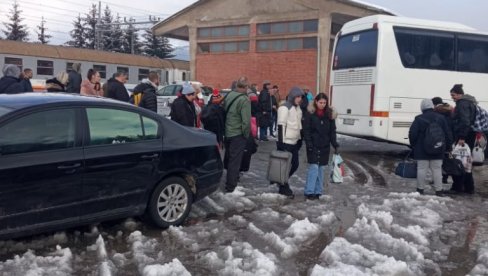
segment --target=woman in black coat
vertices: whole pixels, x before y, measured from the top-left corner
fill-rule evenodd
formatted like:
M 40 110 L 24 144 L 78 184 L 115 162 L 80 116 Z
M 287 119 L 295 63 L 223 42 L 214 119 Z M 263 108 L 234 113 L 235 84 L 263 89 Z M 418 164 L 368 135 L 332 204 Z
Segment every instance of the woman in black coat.
M 318 199 L 323 190 L 324 174 L 325 167 L 328 163 L 331 143 L 337 152 L 339 146 L 337 142 L 335 119 L 332 111 L 328 105 L 328 98 L 324 93 L 319 93 L 315 98 L 315 100 L 309 105 L 304 122 L 304 133 L 307 150 L 307 158 L 309 165 L 306 185 L 304 191 L 305 197 L 308 199 Z

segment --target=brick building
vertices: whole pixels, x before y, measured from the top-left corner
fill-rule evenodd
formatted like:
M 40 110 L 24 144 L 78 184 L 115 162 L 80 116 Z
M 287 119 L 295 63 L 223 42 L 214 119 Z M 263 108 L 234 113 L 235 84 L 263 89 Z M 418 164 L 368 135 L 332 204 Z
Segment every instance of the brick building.
M 191 79 L 218 88 L 228 88 L 233 80 L 242 75 L 248 76 L 251 82 L 257 83 L 259 89 L 264 79 L 279 85 L 282 96 L 294 85 L 306 85 L 313 91 L 327 91 L 329 65 L 334 37 L 344 23 L 353 19 L 375 14 L 392 14 L 389 11 L 357 1 L 349 0 L 200 0 L 152 27 L 155 34 L 190 41 L 190 63 Z

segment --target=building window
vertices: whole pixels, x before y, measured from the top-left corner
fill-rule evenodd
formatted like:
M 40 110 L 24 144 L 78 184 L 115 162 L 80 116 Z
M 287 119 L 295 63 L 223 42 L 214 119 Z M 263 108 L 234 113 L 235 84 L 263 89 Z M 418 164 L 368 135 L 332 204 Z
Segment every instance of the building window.
M 138 80 L 140 81 L 144 79 L 148 78 L 149 72 L 151 70 L 147 69 L 139 69 L 138 72 Z
M 268 40 L 257 40 L 257 52 L 276 51 L 290 51 L 294 50 L 313 49 L 317 49 L 317 37 L 309 37 L 305 38 L 282 39 Z
M 54 71 L 53 68 L 53 61 L 43 60 L 37 60 L 37 75 L 45 75 L 52 76 Z
M 248 52 L 249 50 L 249 41 L 243 41 L 239 42 L 233 42 L 211 43 L 199 43 L 198 45 L 198 49 L 199 53 L 223 53 L 223 52 L 227 53 L 244 52 Z
M 68 72 L 68 73 L 72 71 L 73 62 L 67 62 L 66 65 L 66 72 Z
M 237 26 L 215 27 L 211 27 L 199 28 L 198 31 L 198 37 L 201 38 L 215 38 L 230 37 L 249 36 L 249 26 L 247 25 L 239 25 L 241 26 Z
M 101 78 L 104 79 L 106 78 L 106 66 L 104 65 L 93 65 L 93 69 L 98 72 L 99 72 Z
M 119 67 L 118 65 L 117 70 L 117 72 L 125 72 L 128 76 L 129 74 L 129 67 Z
M 299 33 L 318 32 L 318 20 L 306 20 L 304 21 L 278 22 L 272 23 L 263 23 L 257 25 L 257 31 L 258 35 L 265 35 L 288 34 Z
M 12 64 L 17 65 L 20 69 L 22 72 L 23 68 L 23 63 L 21 58 L 5 57 L 4 62 L 5 60 L 5 64 Z

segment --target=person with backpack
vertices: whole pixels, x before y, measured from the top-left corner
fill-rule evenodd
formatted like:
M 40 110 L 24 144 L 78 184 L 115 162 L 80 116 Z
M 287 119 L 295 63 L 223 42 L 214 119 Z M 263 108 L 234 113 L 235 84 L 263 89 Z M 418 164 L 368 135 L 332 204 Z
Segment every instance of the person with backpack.
M 447 103 L 443 102 L 443 99 L 440 97 L 433 97 L 432 101 L 434 105 L 434 111 L 442 115 L 446 120 L 446 124 L 447 122 L 448 129 L 451 133 L 451 138 L 452 136 L 452 119 L 453 107 Z M 442 177 L 442 182 L 443 184 L 447 184 L 448 174 L 444 174 L 444 171 Z M 444 159 L 449 157 L 449 153 L 446 153 L 446 155 Z
M 148 78 L 141 81 L 141 83 L 136 86 L 133 91 L 134 91 L 129 102 L 135 105 L 152 111 L 157 113 L 157 103 L 156 90 L 159 85 L 159 76 L 157 72 L 153 71 L 148 73 Z
M 248 81 L 247 77 L 240 77 L 236 83 L 236 89 L 230 92 L 226 97 L 224 101 L 225 117 L 225 146 L 224 165 L 227 170 L 227 177 L 225 187 L 225 193 L 232 193 L 236 188 L 239 176 L 242 159 L 248 138 L 251 131 L 250 127 L 251 115 L 251 105 L 247 95 Z
M 445 118 L 441 115 L 435 112 L 433 103 L 431 99 L 424 99 L 421 103 L 421 108 L 422 114 L 416 116 L 409 130 L 409 138 L 411 147 L 413 148 L 414 158 L 417 162 L 417 192 L 424 195 L 424 189 L 427 181 L 426 176 L 430 167 L 434 183 L 435 193 L 438 196 L 444 196 L 442 184 L 442 164 L 444 155 L 446 151 L 451 151 L 452 143 L 452 137 L 448 128 Z
M 222 148 L 225 131 L 225 111 L 222 104 L 224 98 L 220 93 L 218 89 L 214 89 L 212 94 L 209 100 L 207 105 L 203 107 L 200 116 L 201 121 L 204 129 L 213 132 L 216 136 L 217 142 Z
M 451 98 L 453 99 L 456 104 L 453 114 L 453 134 L 456 145 L 464 146 L 465 142 L 469 147 L 471 151 L 474 147 L 476 137 L 476 133 L 472 127 L 475 122 L 477 111 L 477 101 L 473 96 L 464 93 L 463 86 L 462 84 L 455 84 L 450 91 Z M 474 194 L 474 180 L 471 172 L 466 172 L 463 176 L 453 177 L 454 182 L 450 192 L 455 193 L 460 193 L 464 192 L 470 194 Z

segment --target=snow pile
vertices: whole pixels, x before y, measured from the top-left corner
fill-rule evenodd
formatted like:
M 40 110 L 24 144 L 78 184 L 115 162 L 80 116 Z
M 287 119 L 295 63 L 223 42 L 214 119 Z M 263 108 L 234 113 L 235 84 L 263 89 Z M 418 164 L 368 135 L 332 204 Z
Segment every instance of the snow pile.
M 154 263 L 155 259 L 147 255 L 149 253 L 153 253 L 155 256 L 156 247 L 159 243 L 154 239 L 149 239 L 142 235 L 141 231 L 136 231 L 131 233 L 129 237 L 127 238 L 129 243 L 131 243 L 131 247 L 133 254 L 134 263 L 136 264 L 140 272 L 143 272 L 144 267 L 148 264 Z
M 191 276 L 191 275 L 182 264 L 178 259 L 173 259 L 172 262 L 162 265 L 157 264 L 144 267 L 142 275 L 147 276 Z
M 48 255 L 51 256 L 36 256 L 33 251 L 29 250 L 21 256 L 16 255 L 13 260 L 8 260 L 4 263 L 0 263 L 0 270 L 3 274 L 1 275 L 28 275 L 32 276 L 43 275 L 71 275 L 73 271 L 72 266 L 73 257 L 70 249 L 66 248 L 62 249 L 60 246 L 56 246 L 56 251 Z
M 285 230 L 284 235 L 287 237 L 282 238 L 277 234 L 273 232 L 266 233 L 257 227 L 253 223 L 249 223 L 249 229 L 256 234 L 261 237 L 278 251 L 281 252 L 281 256 L 284 258 L 288 258 L 292 256 L 298 252 L 301 245 L 303 243 L 311 240 L 319 235 L 321 231 L 318 225 L 309 221 L 307 217 L 303 220 L 297 220 L 291 224 L 289 228 Z
M 479 247 L 478 252 L 477 264 L 471 271 L 468 275 L 473 275 L 471 276 L 478 275 L 488 275 L 488 242 L 485 242 Z
M 248 242 L 231 242 L 233 243 L 229 246 L 222 248 L 219 253 L 213 252 L 214 251 L 207 253 L 204 257 L 210 267 L 221 275 L 275 275 L 277 272 L 276 259 L 273 254 L 264 254 L 258 250 L 253 248 Z
M 99 275 L 107 276 L 112 275 L 112 270 L 108 259 L 108 255 L 107 255 L 105 243 L 103 238 L 100 234 L 96 241 L 98 257 L 100 262 L 99 271 Z
M 322 265 L 316 265 L 313 269 L 311 275 L 315 276 L 324 275 L 378 275 L 417 275 L 410 270 L 405 262 L 396 260 L 392 257 L 389 257 L 367 249 L 360 245 L 356 244 L 352 244 L 345 239 L 338 237 L 321 253 L 320 260 L 322 261 Z

